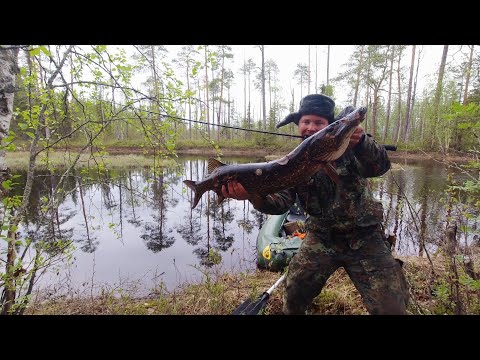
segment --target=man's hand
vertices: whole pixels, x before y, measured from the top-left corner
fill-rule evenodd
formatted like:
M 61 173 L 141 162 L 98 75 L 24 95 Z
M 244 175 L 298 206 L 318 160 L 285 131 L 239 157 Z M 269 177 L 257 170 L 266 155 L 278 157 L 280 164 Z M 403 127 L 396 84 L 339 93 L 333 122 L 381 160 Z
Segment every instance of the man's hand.
M 349 144 L 348 149 L 352 149 L 353 148 L 359 144 L 363 138 L 365 135 L 366 137 L 363 127 L 360 125 L 358 125 L 355 131 L 351 136 Z
M 238 200 L 248 200 L 250 196 L 246 190 L 244 188 L 238 181 L 234 180 L 229 182 L 228 181 L 227 185 L 223 185 L 221 190 L 224 197 L 227 198 L 232 198 Z

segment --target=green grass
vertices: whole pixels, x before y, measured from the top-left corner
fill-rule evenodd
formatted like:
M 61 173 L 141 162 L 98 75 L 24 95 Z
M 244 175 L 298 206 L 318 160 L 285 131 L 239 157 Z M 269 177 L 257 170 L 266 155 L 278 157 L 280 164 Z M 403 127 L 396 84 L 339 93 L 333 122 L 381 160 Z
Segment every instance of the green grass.
M 175 160 L 162 159 L 154 159 L 153 155 L 131 154 L 112 155 L 112 154 L 95 155 L 89 154 L 82 154 L 75 168 L 97 167 L 97 163 L 109 168 L 149 167 L 156 165 L 159 166 L 168 166 L 173 164 Z M 71 152 L 69 153 L 57 151 L 54 152 L 50 151 L 48 160 L 51 166 L 57 168 L 68 168 L 76 158 L 79 153 Z M 27 167 L 29 162 L 29 153 L 24 151 L 14 151 L 6 154 L 6 164 L 11 169 L 23 169 Z M 40 155 L 37 159 L 38 168 L 42 169 L 47 167 L 46 156 Z
M 66 314 L 89 314 L 93 315 L 112 314 L 142 314 L 151 315 L 155 314 L 174 315 L 229 315 L 242 303 L 248 299 L 255 299 L 278 280 L 281 274 L 262 270 L 238 274 L 216 273 L 210 269 L 203 271 L 201 283 L 180 285 L 175 289 L 169 292 L 162 286 L 155 288 L 148 297 L 139 298 L 127 291 L 106 291 L 96 297 L 80 297 L 76 295 L 56 297 L 50 294 L 49 301 L 41 296 L 35 297 L 27 309 L 26 314 Z M 368 314 L 359 294 L 343 269 L 338 269 L 329 279 L 322 292 L 313 302 L 307 313 L 314 315 L 363 315 Z M 408 312 L 415 315 L 428 314 L 450 314 L 451 303 L 445 306 L 444 300 L 433 295 L 429 290 L 431 282 L 431 267 L 427 259 L 413 256 L 402 257 L 411 297 Z M 284 283 L 272 292 L 264 312 L 265 315 L 282 315 Z M 479 307 L 475 291 L 469 290 L 469 305 L 465 310 L 465 314 L 478 314 Z M 437 281 L 445 278 L 446 275 L 442 257 L 433 257 Z

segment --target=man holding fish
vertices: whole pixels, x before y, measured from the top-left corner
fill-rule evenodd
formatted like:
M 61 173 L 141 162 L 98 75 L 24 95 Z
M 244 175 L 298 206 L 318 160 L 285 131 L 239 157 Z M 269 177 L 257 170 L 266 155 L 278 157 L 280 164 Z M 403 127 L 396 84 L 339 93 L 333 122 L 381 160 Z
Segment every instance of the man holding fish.
M 246 189 L 247 182 L 242 183 L 231 176 L 228 181 L 221 184 L 221 198 L 233 198 L 239 200 L 249 200 L 258 211 L 268 214 L 284 214 L 294 203 L 297 195 L 308 216 L 306 222 L 307 233 L 298 252 L 289 264 L 283 301 L 283 314 L 304 314 L 315 297 L 319 295 L 328 279 L 339 267 L 343 267 L 358 290 L 369 313 L 374 314 L 407 314 L 408 290 L 401 263 L 393 257 L 383 229 L 383 208 L 381 203 L 374 199 L 367 178 L 381 176 L 389 170 L 390 162 L 386 150 L 365 133 L 360 124 L 350 131 L 348 144 L 328 143 L 324 141 L 321 145 L 326 153 L 333 152 L 336 145 L 344 155 L 327 156 L 321 157 L 322 166 L 314 173 L 292 187 L 266 195 Z M 298 130 L 305 143 L 313 134 L 327 136 L 319 131 L 333 132 L 329 127 L 335 122 L 334 111 L 335 103 L 330 97 L 320 94 L 310 94 L 301 99 L 299 111 L 289 114 L 276 128 L 292 122 L 298 125 Z M 341 119 L 354 112 L 352 107 L 347 107 L 336 119 Z M 286 162 L 296 154 L 292 151 L 286 158 Z

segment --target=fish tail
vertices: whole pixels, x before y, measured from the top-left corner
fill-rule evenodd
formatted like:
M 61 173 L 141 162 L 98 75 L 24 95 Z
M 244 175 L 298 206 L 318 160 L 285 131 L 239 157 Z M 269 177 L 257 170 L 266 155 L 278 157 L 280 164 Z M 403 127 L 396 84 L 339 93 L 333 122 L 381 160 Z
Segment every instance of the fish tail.
M 194 197 L 193 204 L 191 208 L 194 209 L 198 203 L 200 199 L 206 190 L 199 187 L 195 181 L 189 180 L 183 180 L 184 184 L 193 191 L 194 195 Z

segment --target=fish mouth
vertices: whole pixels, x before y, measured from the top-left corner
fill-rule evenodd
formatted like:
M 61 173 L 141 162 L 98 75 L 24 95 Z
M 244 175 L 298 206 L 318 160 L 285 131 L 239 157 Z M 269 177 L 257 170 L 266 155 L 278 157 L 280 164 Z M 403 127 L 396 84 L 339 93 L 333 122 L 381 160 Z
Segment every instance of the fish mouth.
M 360 123 L 361 122 L 357 120 L 355 121 L 349 120 L 344 118 L 344 119 L 337 120 L 337 125 L 333 130 L 331 134 L 333 138 L 334 137 L 338 139 L 342 139 L 349 138 L 354 132 L 356 128 Z
M 356 110 L 348 114 L 342 118 L 335 121 L 330 124 L 325 128 L 312 135 L 305 135 L 301 137 L 305 140 L 310 137 L 320 132 L 326 136 L 330 137 L 341 138 L 344 136 L 350 137 L 353 133 L 355 128 L 365 119 L 365 115 L 367 111 L 367 107 L 361 107 Z
M 367 109 L 366 107 L 360 107 L 355 111 L 344 117 L 336 121 L 337 126 L 332 130 L 332 135 L 337 138 L 350 137 L 353 133 L 358 125 L 364 120 Z

